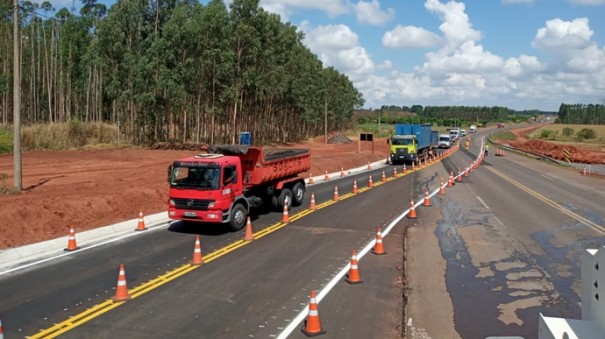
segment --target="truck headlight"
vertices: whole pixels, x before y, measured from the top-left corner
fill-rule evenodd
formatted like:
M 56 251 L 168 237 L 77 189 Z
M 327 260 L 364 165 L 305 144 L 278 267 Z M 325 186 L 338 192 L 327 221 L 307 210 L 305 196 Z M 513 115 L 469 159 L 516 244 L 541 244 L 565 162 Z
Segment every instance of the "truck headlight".
M 215 206 L 215 202 L 211 202 L 208 204 L 208 208 L 214 208 Z

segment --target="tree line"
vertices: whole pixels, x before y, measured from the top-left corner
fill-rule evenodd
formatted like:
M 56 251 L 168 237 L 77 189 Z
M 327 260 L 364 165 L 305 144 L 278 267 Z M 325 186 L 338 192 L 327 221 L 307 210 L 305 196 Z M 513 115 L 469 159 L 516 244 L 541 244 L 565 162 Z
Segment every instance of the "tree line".
M 564 124 L 579 124 L 598 125 L 605 124 L 605 105 L 599 104 L 566 104 L 562 103 L 560 107 L 558 114 L 557 122 Z
M 204 6 L 196 0 L 120 0 L 109 9 L 95 0 L 81 0 L 82 6 L 78 16 L 65 8 L 56 10 L 49 1 L 40 5 L 27 1 L 19 2 L 19 26 L 22 106 L 21 115 L 23 124 L 66 122 L 73 120 L 88 122 L 104 122 L 117 125 L 122 139 L 138 144 L 149 144 L 161 141 L 191 141 L 205 143 L 236 143 L 240 131 L 250 131 L 256 143 L 285 142 L 299 140 L 324 133 L 324 129 L 335 130 L 349 127 L 354 109 L 364 106 L 363 96 L 346 76 L 331 67 L 326 67 L 303 43 L 304 36 L 295 26 L 281 21 L 278 15 L 265 12 L 259 5 L 260 0 L 232 0 L 228 8 L 222 0 L 213 0 Z M 0 124 L 12 123 L 13 18 L 11 5 L 4 0 L 0 6 Z

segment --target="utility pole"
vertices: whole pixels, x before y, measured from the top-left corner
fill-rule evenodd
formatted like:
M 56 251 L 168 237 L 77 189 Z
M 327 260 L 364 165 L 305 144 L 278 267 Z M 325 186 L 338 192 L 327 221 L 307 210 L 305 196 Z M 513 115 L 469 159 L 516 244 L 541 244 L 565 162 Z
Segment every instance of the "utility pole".
M 22 170 L 21 147 L 21 121 L 20 108 L 21 104 L 20 71 L 19 35 L 18 12 L 18 0 L 13 0 L 14 4 L 14 13 L 13 17 L 14 25 L 14 30 L 13 35 L 14 39 L 14 55 L 13 78 L 13 112 L 14 134 L 13 143 L 14 165 L 14 188 L 16 192 L 21 192 L 22 188 Z
M 327 128 L 328 119 L 327 100 L 327 96 L 326 94 L 324 105 L 324 134 L 325 144 L 329 143 L 328 142 L 328 126 Z

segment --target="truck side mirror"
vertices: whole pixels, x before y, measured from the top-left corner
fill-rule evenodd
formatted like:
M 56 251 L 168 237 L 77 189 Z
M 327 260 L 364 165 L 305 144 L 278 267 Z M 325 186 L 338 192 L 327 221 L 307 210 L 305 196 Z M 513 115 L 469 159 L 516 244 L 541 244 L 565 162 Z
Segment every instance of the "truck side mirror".
M 173 167 L 172 165 L 169 165 L 167 169 L 167 181 L 170 182 L 171 175 Z
M 389 143 L 390 145 L 390 140 L 388 137 L 386 141 L 388 145 Z

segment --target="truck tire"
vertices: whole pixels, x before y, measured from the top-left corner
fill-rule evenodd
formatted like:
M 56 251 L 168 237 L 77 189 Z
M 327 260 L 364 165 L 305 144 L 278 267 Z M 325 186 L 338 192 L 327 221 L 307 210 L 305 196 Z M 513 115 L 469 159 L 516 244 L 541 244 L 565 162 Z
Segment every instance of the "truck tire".
M 246 223 L 246 211 L 243 205 L 238 203 L 234 206 L 233 207 L 230 213 L 230 221 L 229 221 L 231 229 L 234 231 L 238 231 L 242 229 L 245 225 Z
M 304 184 L 300 183 L 302 182 L 298 182 L 293 185 L 292 190 L 292 205 L 295 206 L 299 206 L 303 204 L 304 200 L 305 189 Z
M 283 211 L 284 207 L 284 206 L 289 210 L 292 205 L 293 196 L 291 190 L 287 188 L 283 188 L 280 193 L 279 197 L 277 199 L 278 208 Z

